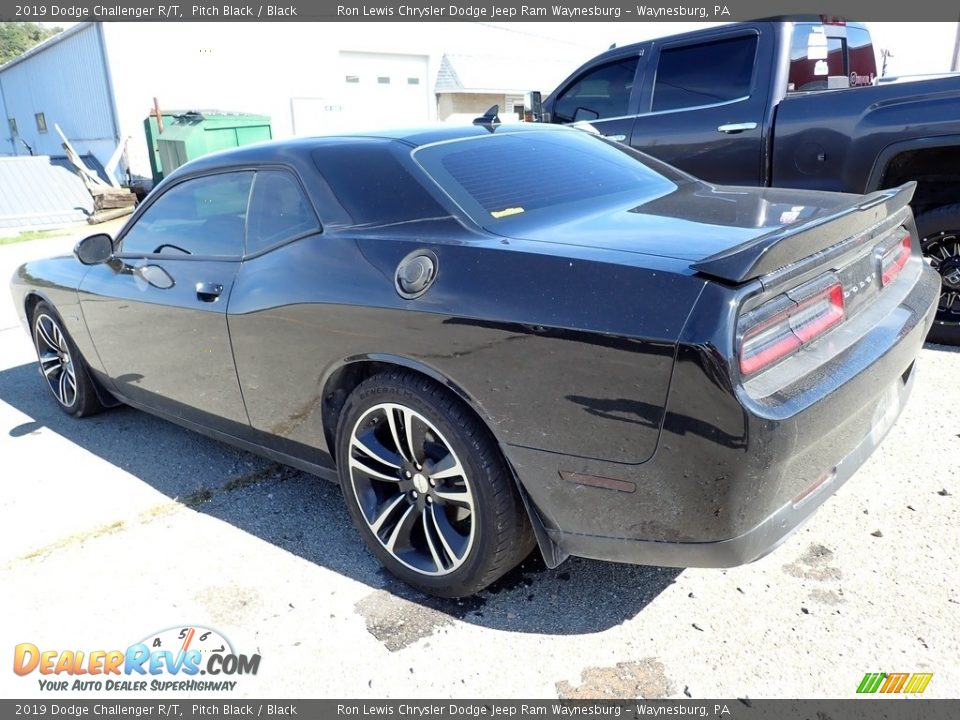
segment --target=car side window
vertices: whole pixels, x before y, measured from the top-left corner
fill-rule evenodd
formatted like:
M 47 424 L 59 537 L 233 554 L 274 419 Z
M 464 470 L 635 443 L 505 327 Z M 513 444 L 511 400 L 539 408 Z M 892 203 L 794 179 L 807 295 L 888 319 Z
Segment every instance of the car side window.
M 758 39 L 756 33 L 718 40 L 706 43 L 665 49 L 660 52 L 652 103 L 653 112 L 714 105 L 750 96 Z
M 257 173 L 254 182 L 247 227 L 246 254 L 256 253 L 278 243 L 321 229 L 316 216 L 298 181 L 289 172 L 277 170 L 264 170 Z
M 632 91 L 639 58 L 635 56 L 603 65 L 590 71 L 581 77 L 559 95 L 554 105 L 554 119 L 563 122 L 587 121 L 628 115 L 630 95 Z
M 175 256 L 189 256 L 238 257 L 242 256 L 249 195 L 254 173 L 250 171 L 215 174 L 187 180 L 172 187 L 151 204 L 122 239 L 120 252 L 125 255 L 168 254 Z

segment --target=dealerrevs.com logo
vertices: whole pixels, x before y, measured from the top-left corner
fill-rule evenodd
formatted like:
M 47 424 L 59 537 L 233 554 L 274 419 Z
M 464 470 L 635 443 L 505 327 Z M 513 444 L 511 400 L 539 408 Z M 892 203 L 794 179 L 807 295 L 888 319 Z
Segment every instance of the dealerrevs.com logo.
M 31 643 L 21 643 L 15 646 L 13 668 L 16 675 L 25 676 L 38 673 L 39 689 L 46 691 L 233 691 L 238 681 L 232 678 L 244 675 L 257 675 L 261 659 L 259 654 L 246 655 L 236 653 L 230 641 L 216 630 L 199 626 L 169 628 L 152 634 L 122 650 L 44 650 Z

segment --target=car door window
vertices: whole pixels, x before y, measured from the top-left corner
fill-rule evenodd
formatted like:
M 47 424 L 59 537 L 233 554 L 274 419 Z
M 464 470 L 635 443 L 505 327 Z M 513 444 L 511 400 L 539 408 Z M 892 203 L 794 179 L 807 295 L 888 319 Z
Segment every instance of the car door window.
M 652 107 L 653 112 L 715 105 L 750 96 L 758 39 L 756 33 L 718 40 L 712 42 L 665 49 L 661 51 L 654 88 Z
M 277 244 L 320 229 L 318 220 L 298 181 L 288 172 L 276 170 L 267 170 L 257 172 L 254 182 L 247 227 L 246 254 L 254 254 Z
M 630 57 L 598 67 L 582 76 L 560 94 L 554 106 L 555 120 L 563 122 L 588 121 L 627 115 L 639 58 Z
M 178 256 L 238 257 L 242 255 L 249 195 L 254 173 L 249 171 L 210 175 L 187 180 L 170 188 L 143 213 L 121 240 L 121 254 L 128 255 L 167 254 Z

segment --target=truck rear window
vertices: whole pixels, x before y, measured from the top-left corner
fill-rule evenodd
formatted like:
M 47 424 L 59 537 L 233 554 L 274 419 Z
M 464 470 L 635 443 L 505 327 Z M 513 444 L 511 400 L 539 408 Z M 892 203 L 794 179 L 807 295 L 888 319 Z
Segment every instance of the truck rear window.
M 565 213 L 626 202 L 640 204 L 672 191 L 688 177 L 665 166 L 656 169 L 638 153 L 610 144 L 585 132 L 569 130 L 517 133 L 474 138 L 425 146 L 415 151 L 413 157 L 478 225 L 490 229 L 508 221 L 523 221 L 548 214 L 552 217 Z
M 869 33 L 865 28 L 853 25 L 826 25 L 814 23 L 798 23 L 794 29 L 791 47 L 790 65 L 787 92 L 796 92 L 844 88 L 873 85 L 876 76 L 876 61 Z

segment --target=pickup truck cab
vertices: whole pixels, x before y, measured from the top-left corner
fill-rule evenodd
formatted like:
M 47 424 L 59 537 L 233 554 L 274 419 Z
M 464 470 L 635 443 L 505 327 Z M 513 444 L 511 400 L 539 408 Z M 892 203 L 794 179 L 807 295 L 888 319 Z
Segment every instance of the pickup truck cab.
M 917 180 L 918 186 L 912 204 L 925 257 L 941 275 L 942 293 L 930 340 L 960 344 L 960 75 L 915 81 L 878 84 L 876 62 L 869 30 L 862 24 L 811 18 L 735 23 L 610 49 L 583 65 L 543 101 L 543 121 L 569 124 L 586 123 L 604 136 L 628 144 L 707 181 L 725 185 L 789 187 L 863 194 Z

